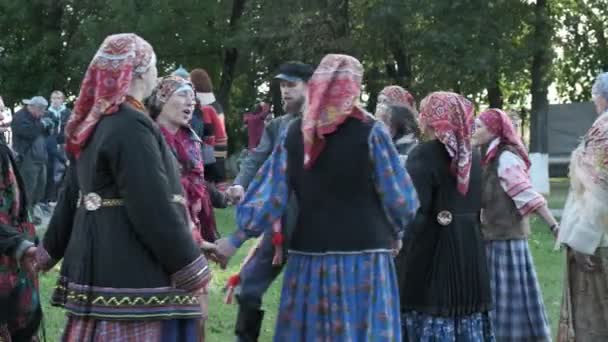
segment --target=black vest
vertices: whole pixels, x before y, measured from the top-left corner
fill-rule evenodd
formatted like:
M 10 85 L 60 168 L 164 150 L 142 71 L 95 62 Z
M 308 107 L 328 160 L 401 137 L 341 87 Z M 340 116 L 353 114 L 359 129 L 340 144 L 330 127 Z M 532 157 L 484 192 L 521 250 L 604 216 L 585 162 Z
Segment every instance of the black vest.
M 335 133 L 326 136 L 326 146 L 311 169 L 305 170 L 303 166 L 304 155 L 303 150 L 303 139 L 301 131 L 301 119 L 297 119 L 289 126 L 285 145 L 288 153 L 288 171 L 290 187 L 294 190 L 298 204 L 299 212 L 296 228 L 291 239 L 291 249 L 304 252 L 331 252 L 335 251 L 346 252 L 390 248 L 393 240 L 393 230 L 384 212 L 373 178 L 373 166 L 371 161 L 368 140 L 374 122 L 364 122 L 357 119 L 347 119 Z

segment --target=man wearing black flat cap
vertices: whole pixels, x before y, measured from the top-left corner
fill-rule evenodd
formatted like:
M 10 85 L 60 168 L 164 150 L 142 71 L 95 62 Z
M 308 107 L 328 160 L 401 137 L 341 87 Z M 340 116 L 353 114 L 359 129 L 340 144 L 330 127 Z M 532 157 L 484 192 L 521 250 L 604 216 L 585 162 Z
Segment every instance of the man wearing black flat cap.
M 235 203 L 242 199 L 245 191 L 253 179 L 259 169 L 270 155 L 280 140 L 280 136 L 287 128 L 291 121 L 301 116 L 305 101 L 308 88 L 307 83 L 315 70 L 311 65 L 298 62 L 291 62 L 281 65 L 275 79 L 280 82 L 280 87 L 285 115 L 272 120 L 265 128 L 260 143 L 247 157 L 241 165 L 241 169 L 232 186 L 228 189 L 227 193 Z M 282 264 L 274 266 L 273 261 L 275 250 L 272 231 L 264 234 L 253 256 L 242 268 L 238 276 L 239 282 L 237 292 L 239 308 L 235 330 L 237 341 L 242 342 L 257 341 L 264 313 L 261 309 L 263 295 L 280 273 L 285 260 L 285 255 L 282 256 Z M 288 208 L 282 220 L 282 228 L 288 237 L 295 223 L 297 212 L 294 201 L 290 200 Z M 217 242 L 230 248 L 231 243 L 220 238 Z

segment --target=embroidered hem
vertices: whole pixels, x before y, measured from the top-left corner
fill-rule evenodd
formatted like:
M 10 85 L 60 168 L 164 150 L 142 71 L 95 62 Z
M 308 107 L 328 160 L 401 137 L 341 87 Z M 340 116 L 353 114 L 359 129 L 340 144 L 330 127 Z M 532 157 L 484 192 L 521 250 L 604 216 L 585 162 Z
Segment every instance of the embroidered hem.
M 51 305 L 62 307 L 71 314 L 78 316 L 94 317 L 99 319 L 118 320 L 189 318 L 201 318 L 201 308 L 198 297 L 181 290 L 169 287 L 133 289 L 129 288 L 111 288 L 81 285 L 69 282 L 63 277 L 58 280 L 51 301 Z

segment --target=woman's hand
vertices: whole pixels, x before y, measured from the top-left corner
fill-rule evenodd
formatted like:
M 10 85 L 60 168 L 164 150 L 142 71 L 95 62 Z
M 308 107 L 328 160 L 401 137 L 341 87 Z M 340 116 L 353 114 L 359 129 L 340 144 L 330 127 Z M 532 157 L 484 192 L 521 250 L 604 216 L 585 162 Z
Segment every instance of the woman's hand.
M 578 266 L 585 272 L 595 272 L 599 270 L 600 262 L 599 258 L 592 255 L 588 255 L 580 252 L 578 252 L 572 249 L 574 259 Z
M 396 257 L 400 252 L 403 246 L 403 241 L 400 239 L 393 241 L 392 252 L 394 257 Z

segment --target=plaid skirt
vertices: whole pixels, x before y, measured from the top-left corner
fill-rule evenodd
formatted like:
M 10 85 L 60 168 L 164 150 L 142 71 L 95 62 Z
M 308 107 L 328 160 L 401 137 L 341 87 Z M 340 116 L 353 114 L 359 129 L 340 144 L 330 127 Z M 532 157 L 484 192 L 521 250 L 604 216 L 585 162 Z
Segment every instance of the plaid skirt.
M 289 258 L 285 266 L 284 279 L 274 339 L 275 342 L 310 342 L 314 341 L 353 342 L 373 341 L 378 342 L 401 341 L 398 293 L 393 258 L 390 252 L 364 252 L 348 254 L 308 254 L 289 250 Z
M 526 239 L 512 240 L 488 241 L 486 245 L 494 310 L 490 313 L 497 341 L 551 341 L 550 330 L 541 292 L 537 279 L 532 257 Z
M 107 321 L 88 318 L 82 318 L 68 315 L 68 320 L 62 338 L 62 342 L 170 342 L 178 341 L 189 342 L 197 342 L 202 341 L 202 336 L 200 336 L 200 320 L 194 319 L 159 320 L 147 321 Z

